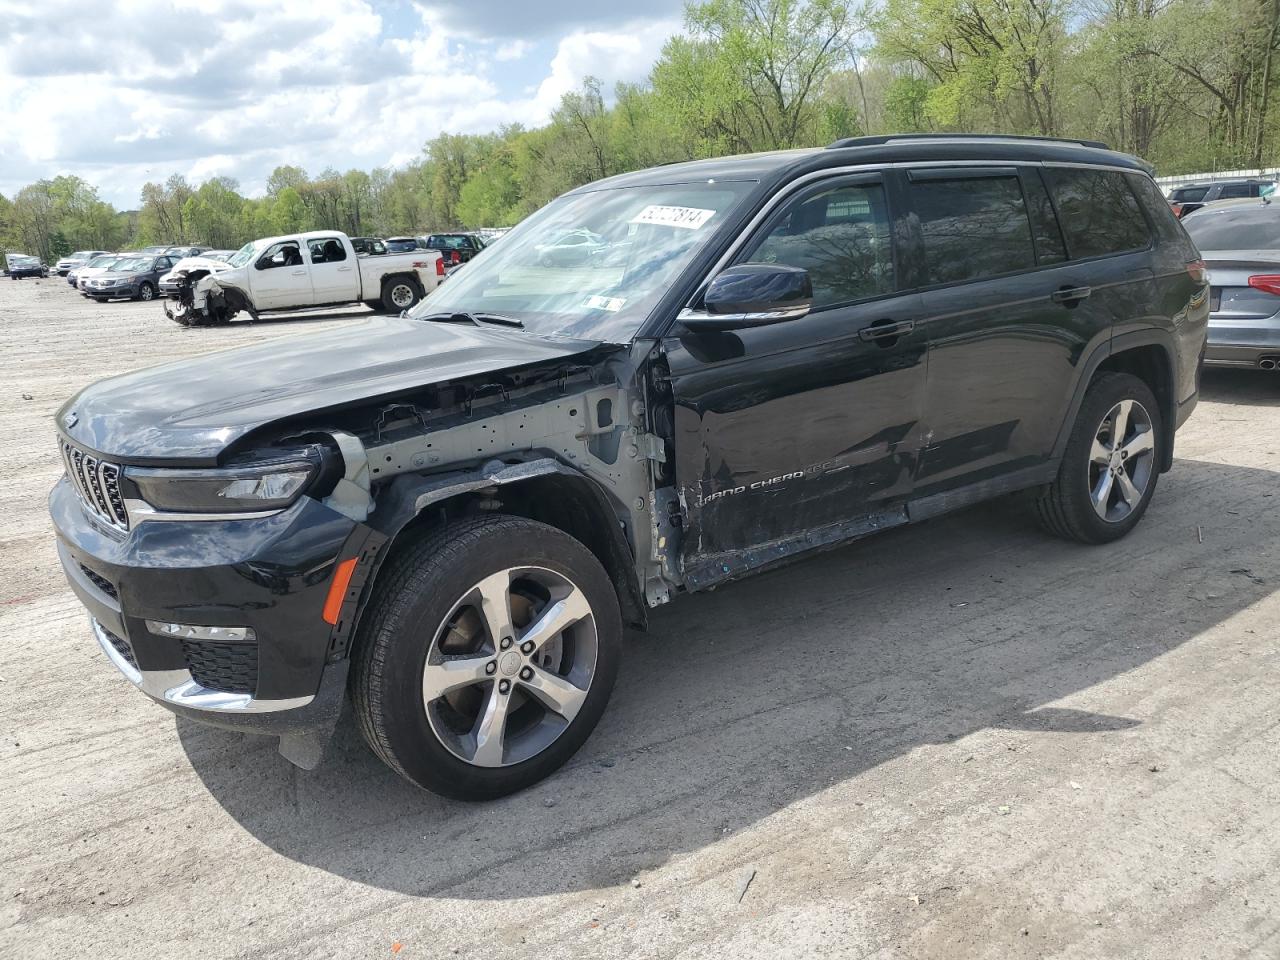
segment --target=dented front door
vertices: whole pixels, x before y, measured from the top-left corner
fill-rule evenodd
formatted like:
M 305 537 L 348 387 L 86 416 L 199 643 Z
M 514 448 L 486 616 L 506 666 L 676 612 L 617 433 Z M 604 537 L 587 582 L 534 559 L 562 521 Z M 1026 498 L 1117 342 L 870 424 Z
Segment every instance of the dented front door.
M 736 262 L 782 262 L 809 269 L 815 288 L 815 307 L 807 317 L 770 326 L 719 333 L 675 333 L 664 342 L 674 397 L 676 475 L 687 518 L 682 548 L 687 586 L 696 589 L 805 549 L 904 521 L 922 438 L 925 338 L 914 326 L 920 302 L 919 294 L 898 292 L 900 272 L 891 245 L 893 219 L 886 187 L 877 176 L 824 181 L 802 192 L 767 221 Z

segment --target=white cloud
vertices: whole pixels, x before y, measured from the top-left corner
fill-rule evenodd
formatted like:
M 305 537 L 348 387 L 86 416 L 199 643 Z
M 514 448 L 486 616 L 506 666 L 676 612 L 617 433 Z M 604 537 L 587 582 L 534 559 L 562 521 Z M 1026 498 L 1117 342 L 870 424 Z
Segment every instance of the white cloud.
M 501 62 L 520 60 L 534 48 L 533 42 L 521 39 L 516 39 L 500 44 L 494 52 L 494 59 Z
M 10 194 L 35 179 L 73 172 L 95 184 L 104 198 L 123 208 L 135 206 L 142 183 L 180 173 L 195 181 L 219 174 L 236 177 L 247 192 L 260 191 L 273 166 L 291 162 L 317 174 L 322 169 L 401 164 L 419 155 L 424 142 L 442 131 L 481 132 L 515 120 L 529 126 L 544 122 L 563 93 L 578 86 L 587 73 L 600 77 L 608 91 L 617 80 L 642 80 L 676 21 L 622 19 L 606 28 L 562 35 L 549 62 L 531 57 L 538 44 L 500 32 L 477 37 L 474 22 L 464 31 L 427 9 L 362 0 L 309 0 L 304 4 L 264 4 L 257 0 L 113 0 L 87 16 L 82 0 L 52 0 L 13 8 L 0 17 L 0 86 L 8 100 L 0 127 L 0 192 Z

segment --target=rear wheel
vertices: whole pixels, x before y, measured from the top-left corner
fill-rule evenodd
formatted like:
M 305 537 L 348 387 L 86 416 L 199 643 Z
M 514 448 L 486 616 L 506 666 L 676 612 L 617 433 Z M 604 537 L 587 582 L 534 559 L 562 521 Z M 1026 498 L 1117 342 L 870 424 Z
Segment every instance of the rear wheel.
M 1037 497 L 1036 508 L 1040 522 L 1052 534 L 1094 545 L 1119 539 L 1135 527 L 1145 512 L 1156 487 L 1162 450 L 1162 427 L 1158 403 L 1147 384 L 1131 374 L 1105 373 L 1089 387 L 1067 445 L 1057 478 Z
M 531 785 L 561 767 L 587 739 L 605 709 L 618 669 L 622 630 L 616 594 L 604 567 L 584 545 L 554 527 L 518 517 L 494 516 L 454 523 L 400 553 L 381 574 L 358 636 L 352 676 L 352 698 L 363 736 L 387 764 L 413 783 L 446 796 L 472 800 L 496 798 Z
M 412 280 L 405 278 L 393 278 L 384 282 L 382 304 L 387 311 L 398 313 L 415 305 L 421 299 L 418 287 Z

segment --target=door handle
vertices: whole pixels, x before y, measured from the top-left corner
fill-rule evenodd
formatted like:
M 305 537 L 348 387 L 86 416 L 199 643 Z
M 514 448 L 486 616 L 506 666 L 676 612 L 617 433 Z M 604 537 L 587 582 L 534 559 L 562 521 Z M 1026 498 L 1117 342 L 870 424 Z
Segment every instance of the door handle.
M 898 321 L 878 320 L 858 331 L 859 338 L 866 342 L 877 342 L 882 346 L 892 346 L 898 337 L 912 332 L 914 328 L 914 322 L 910 320 Z
M 294 270 L 291 275 L 296 276 L 305 276 L 307 271 L 303 270 Z
M 338 272 L 350 272 L 352 268 L 349 266 L 342 266 L 337 268 Z
M 1064 286 L 1054 291 L 1050 296 L 1054 302 L 1070 305 L 1088 298 L 1091 294 L 1091 288 L 1087 286 L 1074 287 Z

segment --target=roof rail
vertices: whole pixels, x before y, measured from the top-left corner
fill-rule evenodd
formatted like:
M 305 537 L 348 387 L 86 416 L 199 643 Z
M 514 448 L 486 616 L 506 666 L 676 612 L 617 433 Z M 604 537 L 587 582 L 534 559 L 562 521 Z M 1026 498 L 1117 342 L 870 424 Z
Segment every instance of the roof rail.
M 827 149 L 836 149 L 850 147 L 880 145 L 900 141 L 941 140 L 1012 140 L 1017 141 L 1069 143 L 1097 149 L 1110 149 L 1109 145 L 1100 141 L 1055 137 L 1000 134 L 955 133 L 911 133 L 843 138 L 828 145 Z

